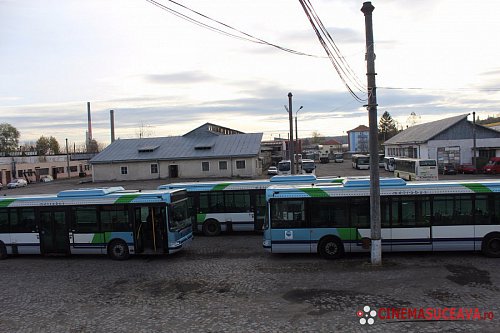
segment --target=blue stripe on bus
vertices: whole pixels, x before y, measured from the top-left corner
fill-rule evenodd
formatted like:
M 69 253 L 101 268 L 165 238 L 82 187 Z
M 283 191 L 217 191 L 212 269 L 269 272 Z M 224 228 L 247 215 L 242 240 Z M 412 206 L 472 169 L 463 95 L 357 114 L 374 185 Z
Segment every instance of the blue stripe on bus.
M 469 241 L 481 241 L 484 239 L 481 237 L 471 237 L 467 238 L 437 238 L 431 239 L 427 238 L 415 239 L 382 239 L 382 244 L 391 245 L 414 245 L 427 244 L 435 242 L 446 242 Z M 320 240 L 272 240 L 272 244 L 286 245 L 287 244 L 317 244 Z M 362 244 L 361 240 L 343 240 L 343 243 L 360 245 Z

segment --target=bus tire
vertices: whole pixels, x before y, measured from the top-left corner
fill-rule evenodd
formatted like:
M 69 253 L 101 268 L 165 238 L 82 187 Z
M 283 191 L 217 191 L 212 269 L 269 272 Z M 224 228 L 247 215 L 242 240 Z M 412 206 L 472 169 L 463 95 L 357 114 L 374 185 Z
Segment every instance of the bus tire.
M 342 242 L 339 238 L 331 236 L 333 237 L 326 237 L 320 240 L 318 244 L 318 254 L 325 259 L 336 259 L 341 258 L 344 254 L 344 248 Z
M 7 257 L 7 252 L 6 247 L 4 243 L 0 241 L 0 260 L 6 259 Z
M 218 236 L 221 232 L 221 228 L 220 224 L 217 220 L 213 219 L 208 219 L 210 220 L 205 221 L 202 228 L 203 234 L 206 236 Z
M 129 259 L 130 255 L 128 245 L 122 240 L 116 239 L 111 242 L 108 246 L 108 255 L 111 259 L 116 260 L 125 260 Z
M 488 257 L 500 258 L 500 233 L 498 232 L 494 232 L 487 235 L 483 238 L 482 243 L 481 250 L 484 255 Z

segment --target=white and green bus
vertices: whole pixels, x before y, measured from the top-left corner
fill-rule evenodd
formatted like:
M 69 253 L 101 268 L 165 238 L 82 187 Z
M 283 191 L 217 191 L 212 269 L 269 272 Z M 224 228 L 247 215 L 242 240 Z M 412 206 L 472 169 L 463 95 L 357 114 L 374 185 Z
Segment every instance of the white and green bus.
M 415 180 L 418 181 L 429 181 L 438 180 L 438 168 L 436 160 L 432 159 L 425 159 L 403 158 L 394 158 L 394 176 L 400 178 L 411 181 Z
M 159 186 L 158 189 L 186 189 L 189 197 L 192 213 L 196 218 L 196 222 L 193 226 L 194 231 L 201 232 L 207 236 L 218 236 L 221 232 L 234 231 L 262 231 L 266 210 L 265 189 L 274 184 L 312 184 L 316 183 L 331 184 L 341 183 L 343 179 L 335 177 L 318 178 L 314 175 L 302 175 L 274 176 L 269 179 L 261 180 L 210 182 L 173 183 Z
M 398 178 L 381 178 L 380 183 L 381 201 L 382 251 L 482 251 L 486 256 L 500 257 L 500 180 L 444 182 L 408 183 Z M 263 245 L 264 249 L 273 253 L 319 253 L 323 258 L 331 259 L 340 257 L 347 252 L 368 252 L 370 247 L 370 222 L 369 179 L 347 179 L 339 186 L 312 185 L 272 186 L 267 189 L 266 196 L 268 207 L 268 217 L 265 223 Z
M 0 197 L 0 258 L 4 260 L 8 255 L 27 254 L 106 254 L 114 260 L 123 260 L 129 258 L 130 254 L 170 254 L 178 251 L 190 244 L 192 240 L 192 219 L 188 206 L 187 191 L 179 190 L 130 191 L 120 187 L 66 190 L 53 195 L 39 195 Z

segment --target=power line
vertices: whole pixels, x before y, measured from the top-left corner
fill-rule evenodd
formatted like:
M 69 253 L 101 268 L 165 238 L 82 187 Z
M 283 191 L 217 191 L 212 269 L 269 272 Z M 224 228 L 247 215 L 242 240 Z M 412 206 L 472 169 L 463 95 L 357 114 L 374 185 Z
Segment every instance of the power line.
M 254 43 L 270 46 L 289 53 L 299 55 L 318 58 L 325 58 L 322 56 L 314 55 L 299 51 L 298 51 L 269 42 L 242 31 L 222 22 L 212 18 L 175 1 L 171 0 L 167 0 L 167 1 L 205 19 L 213 22 L 227 29 L 237 32 L 238 34 L 231 33 L 195 19 L 172 8 L 153 0 L 145 0 L 148 2 L 176 16 L 189 22 L 229 37 Z
M 368 99 L 361 98 L 354 91 L 350 84 L 354 85 L 358 90 L 364 94 L 366 94 L 365 90 L 357 77 L 351 69 L 344 57 L 341 54 L 333 39 L 326 29 L 313 7 L 309 0 L 299 0 L 299 1 L 310 23 L 326 53 L 340 78 L 351 95 L 359 102 L 364 102 Z

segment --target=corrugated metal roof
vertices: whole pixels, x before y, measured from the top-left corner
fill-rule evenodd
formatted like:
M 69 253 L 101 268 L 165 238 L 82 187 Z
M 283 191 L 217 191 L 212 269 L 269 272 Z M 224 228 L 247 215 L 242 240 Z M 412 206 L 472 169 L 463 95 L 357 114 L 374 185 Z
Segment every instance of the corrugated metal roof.
M 386 141 L 385 141 L 384 145 L 396 144 L 413 143 L 424 143 L 430 140 L 437 135 L 447 129 L 461 121 L 467 118 L 467 114 L 463 115 L 447 118 L 432 122 L 422 124 L 411 127 L 403 131 Z
M 250 133 L 248 134 L 222 135 L 209 137 L 203 136 L 185 136 L 131 139 L 123 139 L 115 141 L 100 153 L 90 160 L 90 163 L 105 163 L 121 161 L 171 160 L 186 159 L 216 158 L 219 157 L 239 157 L 258 156 L 263 133 Z M 156 150 L 139 152 L 139 148 L 146 147 L 153 147 L 158 146 Z M 194 149 L 201 146 L 206 147 L 212 147 L 209 149 Z

